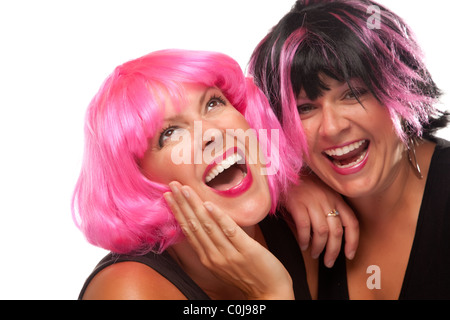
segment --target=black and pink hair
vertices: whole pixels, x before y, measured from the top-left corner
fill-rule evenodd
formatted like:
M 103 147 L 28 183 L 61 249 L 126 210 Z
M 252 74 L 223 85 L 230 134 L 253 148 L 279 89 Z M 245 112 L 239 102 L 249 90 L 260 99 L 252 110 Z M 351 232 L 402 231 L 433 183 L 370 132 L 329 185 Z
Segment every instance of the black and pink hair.
M 327 88 L 320 79 L 321 74 L 349 84 L 351 79 L 362 80 L 374 96 L 388 109 L 396 131 L 404 142 L 411 137 L 430 137 L 433 132 L 447 124 L 447 115 L 436 108 L 441 92 L 434 82 L 423 61 L 423 55 L 410 28 L 398 16 L 379 4 L 368 0 L 298 0 L 294 6 L 259 44 L 252 55 L 249 66 L 249 72 L 268 97 L 271 105 L 291 141 L 299 141 L 299 131 L 303 132 L 296 105 L 296 98 L 303 88 L 309 99 L 314 100 Z

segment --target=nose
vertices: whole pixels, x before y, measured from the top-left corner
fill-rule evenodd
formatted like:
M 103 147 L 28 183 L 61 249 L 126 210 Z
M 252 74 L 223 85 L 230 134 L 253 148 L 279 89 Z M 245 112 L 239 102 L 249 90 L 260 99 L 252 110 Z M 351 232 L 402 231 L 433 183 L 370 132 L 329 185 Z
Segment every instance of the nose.
M 329 103 L 324 103 L 322 106 L 322 115 L 320 124 L 319 133 L 322 137 L 327 138 L 332 138 L 337 136 L 349 128 L 350 124 L 345 115 L 342 109 L 342 106 L 335 106 Z
M 222 145 L 224 137 L 225 131 L 225 129 L 221 128 L 220 125 L 214 122 L 204 120 L 200 122 L 201 124 L 202 141 L 201 146 L 202 144 L 202 150 L 205 150 L 207 148 L 212 148 L 219 144 Z
M 208 164 L 217 153 L 223 150 L 223 146 L 225 133 L 225 129 L 223 128 L 216 122 L 204 120 L 199 120 L 194 122 L 194 132 L 193 136 L 194 144 L 193 142 L 194 150 L 194 163 L 201 163 L 201 158 Z
M 213 136 L 209 139 L 206 139 L 208 140 L 204 143 L 203 147 L 203 150 L 215 141 L 215 137 Z

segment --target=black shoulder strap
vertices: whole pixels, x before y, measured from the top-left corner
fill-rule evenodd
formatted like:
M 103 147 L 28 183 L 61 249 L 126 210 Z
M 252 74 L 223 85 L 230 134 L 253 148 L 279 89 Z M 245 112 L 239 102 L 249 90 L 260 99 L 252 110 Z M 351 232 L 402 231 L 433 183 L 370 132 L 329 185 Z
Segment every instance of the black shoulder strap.
M 188 300 L 210 300 L 207 294 L 189 277 L 167 252 L 163 252 L 162 254 L 157 254 L 151 252 L 145 255 L 138 255 L 134 256 L 130 255 L 119 255 L 111 253 L 101 260 L 86 281 L 79 295 L 79 299 L 82 299 L 86 289 L 92 279 L 103 269 L 115 263 L 130 261 L 138 262 L 146 265 L 155 270 L 172 283 L 185 295 Z

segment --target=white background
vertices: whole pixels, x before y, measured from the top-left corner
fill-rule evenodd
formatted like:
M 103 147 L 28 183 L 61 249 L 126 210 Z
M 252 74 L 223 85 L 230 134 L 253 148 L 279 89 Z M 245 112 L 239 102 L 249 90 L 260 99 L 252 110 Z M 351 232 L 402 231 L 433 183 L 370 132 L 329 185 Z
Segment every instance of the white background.
M 70 210 L 71 195 L 80 168 L 83 149 L 83 120 L 86 107 L 104 79 L 117 65 L 155 50 L 170 48 L 201 49 L 225 52 L 235 58 L 245 70 L 251 51 L 272 26 L 290 9 L 295 0 L 163 0 L 82 0 L 74 1 L 48 0 L 32 1 L 18 0 L 0 2 L 0 295 L 0 299 L 76 299 L 83 282 L 105 252 L 88 244 L 73 223 Z M 446 92 L 450 92 L 448 52 L 448 0 L 383 0 L 382 2 L 399 14 L 413 27 L 426 53 L 429 67 L 438 85 Z M 449 130 L 440 135 L 450 139 Z M 449 106 L 447 95 L 443 101 Z

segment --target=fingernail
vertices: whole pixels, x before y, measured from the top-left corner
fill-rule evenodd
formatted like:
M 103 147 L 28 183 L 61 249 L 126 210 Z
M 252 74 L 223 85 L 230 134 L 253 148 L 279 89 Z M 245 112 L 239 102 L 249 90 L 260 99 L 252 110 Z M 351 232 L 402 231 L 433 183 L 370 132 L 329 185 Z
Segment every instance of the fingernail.
M 325 261 L 325 266 L 328 268 L 332 268 L 335 262 L 335 260 L 330 260 L 326 262 Z
M 355 251 L 352 251 L 347 254 L 347 259 L 349 260 L 353 260 L 353 259 L 355 255 Z
M 171 203 L 173 199 L 172 200 L 172 196 L 170 192 L 167 192 L 163 194 L 163 196 L 166 201 L 166 202 Z
M 210 212 L 214 211 L 213 210 L 213 208 L 211 204 L 206 202 L 202 204 L 204 205 L 203 206 Z
M 170 182 L 172 183 L 169 183 L 169 186 L 172 191 L 173 192 L 177 192 L 178 190 L 178 188 L 174 182 Z
M 188 198 L 189 198 L 190 194 L 189 194 L 188 190 L 187 190 L 184 188 L 182 188 L 182 192 L 185 197 Z

